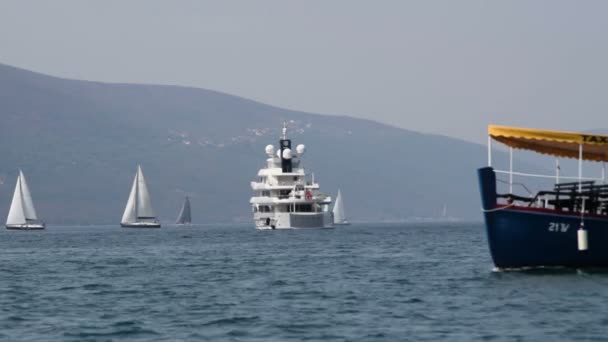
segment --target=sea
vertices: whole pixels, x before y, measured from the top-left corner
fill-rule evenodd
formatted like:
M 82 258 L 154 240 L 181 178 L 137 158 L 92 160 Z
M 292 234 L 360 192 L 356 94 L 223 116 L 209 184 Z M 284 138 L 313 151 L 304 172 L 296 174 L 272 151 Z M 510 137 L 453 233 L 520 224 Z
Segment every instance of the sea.
M 334 229 L 274 231 L 257 231 L 249 225 L 195 225 L 188 227 L 164 226 L 160 229 L 127 229 L 116 226 L 50 226 L 44 231 L 0 231 L 0 340 L 7 341 L 574 341 L 608 341 L 608 272 L 568 269 L 504 272 L 494 271 L 482 223 L 429 223 L 361 223 Z

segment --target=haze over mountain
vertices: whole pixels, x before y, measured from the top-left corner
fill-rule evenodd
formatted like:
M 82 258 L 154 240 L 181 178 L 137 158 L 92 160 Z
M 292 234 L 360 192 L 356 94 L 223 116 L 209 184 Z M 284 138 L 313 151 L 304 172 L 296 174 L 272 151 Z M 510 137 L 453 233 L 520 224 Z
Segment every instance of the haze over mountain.
M 0 217 L 6 217 L 18 168 L 22 168 L 28 179 L 40 217 L 50 223 L 118 223 L 125 205 L 137 164 L 141 163 L 150 188 L 153 204 L 162 222 L 174 221 L 185 193 L 191 196 L 194 222 L 249 221 L 251 217 L 248 201 L 252 193 L 249 184 L 265 161 L 264 145 L 277 144 L 282 121 L 289 122 L 289 134 L 296 144 L 306 143 L 305 167 L 314 171 L 323 191 L 334 196 L 338 188 L 342 188 L 347 214 L 351 220 L 397 220 L 415 217 L 439 217 L 446 204 L 449 217 L 480 218 L 475 169 L 485 163 L 486 147 L 442 136 L 422 134 L 366 120 L 340 116 L 320 115 L 288 110 L 209 90 L 172 86 L 116 84 L 60 79 L 0 64 Z
M 319 0 L 299 1 L 263 0 L 238 2 L 185 0 L 179 2 L 154 0 L 94 1 L 63 0 L 31 2 L 19 0 L 3 0 L 0 9 L 0 62 L 72 79 L 149 84 L 172 84 L 214 89 L 282 107 L 311 112 L 339 114 L 370 119 L 411 130 L 445 135 L 484 144 L 486 123 L 553 129 L 580 130 L 605 126 L 608 99 L 603 92 L 608 80 L 608 45 L 606 41 L 608 1 L 577 2 L 548 0 L 526 1 L 385 1 Z

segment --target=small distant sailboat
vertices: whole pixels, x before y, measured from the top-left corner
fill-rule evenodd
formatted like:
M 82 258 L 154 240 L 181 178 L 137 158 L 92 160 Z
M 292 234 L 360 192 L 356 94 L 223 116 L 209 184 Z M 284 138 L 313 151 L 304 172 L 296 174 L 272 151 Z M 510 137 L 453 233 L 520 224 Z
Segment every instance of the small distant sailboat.
M 341 193 L 339 189 L 333 209 L 333 224 L 336 225 L 348 225 L 350 224 L 347 220 L 345 215 L 344 206 Z
M 448 207 L 447 209 L 447 204 L 444 204 L 442 210 L 441 216 L 439 219 L 440 221 L 445 222 L 457 222 L 458 220 L 457 218 L 452 216 L 448 216 L 448 211 L 447 213 Z
M 141 167 L 138 165 L 137 171 L 135 177 L 127 203 L 121 222 L 121 227 L 138 228 L 160 228 L 161 224 L 157 219 L 152 207 L 149 193 Z
M 33 203 L 32 197 L 23 172 L 19 170 L 15 191 L 13 197 L 9 211 L 6 224 L 6 229 L 18 229 L 22 230 L 41 229 L 45 229 L 45 222 L 38 220 L 36 212 Z
M 184 225 L 191 224 L 191 208 L 189 198 L 190 197 L 186 196 L 183 205 L 176 221 L 176 224 L 180 225 Z

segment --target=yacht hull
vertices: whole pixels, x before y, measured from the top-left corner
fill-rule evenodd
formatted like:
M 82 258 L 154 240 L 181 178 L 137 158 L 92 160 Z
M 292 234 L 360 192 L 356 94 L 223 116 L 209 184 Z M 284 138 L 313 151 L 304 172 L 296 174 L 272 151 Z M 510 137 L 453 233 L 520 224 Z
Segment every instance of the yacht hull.
M 333 228 L 331 213 L 325 212 L 320 213 L 276 213 L 269 215 L 254 215 L 254 221 L 257 229 L 262 230 L 296 229 L 304 229 Z
M 330 229 L 335 227 L 331 226 L 327 226 L 307 227 L 288 227 L 290 226 L 285 227 L 281 227 L 263 226 L 256 226 L 257 231 L 258 230 L 281 230 L 300 229 Z
M 608 267 L 608 249 L 604 248 L 608 243 L 608 218 L 604 216 L 585 216 L 584 225 L 588 235 L 588 251 L 578 251 L 577 231 L 581 223 L 580 214 L 559 212 L 552 209 L 532 208 L 528 207 L 501 205 L 497 204 L 496 183 L 496 177 L 493 169 L 489 167 L 478 169 L 478 175 L 487 236 L 490 252 L 495 266 L 501 269 L 539 267 L 571 267 L 575 268 L 598 267 Z
M 42 224 L 33 224 L 13 225 L 8 225 L 8 223 L 5 227 L 9 230 L 44 230 L 46 225 Z
M 121 223 L 121 227 L 126 228 L 161 228 L 161 224 L 159 223 Z
M 332 226 L 328 226 L 308 227 L 284 227 L 260 226 L 255 226 L 255 229 L 260 230 L 274 230 L 293 229 L 322 229 L 335 228 Z

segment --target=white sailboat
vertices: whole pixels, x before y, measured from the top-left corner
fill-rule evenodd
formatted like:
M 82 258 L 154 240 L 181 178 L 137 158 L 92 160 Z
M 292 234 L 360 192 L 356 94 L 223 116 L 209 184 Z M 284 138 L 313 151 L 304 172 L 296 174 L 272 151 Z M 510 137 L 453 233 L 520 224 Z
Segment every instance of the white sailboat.
M 161 228 L 160 222 L 157 219 L 151 204 L 150 197 L 142 170 L 139 164 L 137 170 L 135 177 L 127 203 L 121 222 L 121 227 L 140 228 Z
M 443 207 L 441 216 L 440 220 L 442 221 L 449 222 L 454 222 L 458 221 L 458 219 L 452 216 L 448 216 L 447 213 L 447 204 L 444 204 Z
M 191 224 L 191 208 L 189 198 L 187 195 L 184 202 L 177 219 L 176 224 L 180 225 L 184 225 Z
M 333 209 L 333 224 L 336 225 L 348 225 L 350 224 L 347 220 L 345 215 L 344 206 L 341 193 L 339 189 L 338 192 L 335 203 Z
M 33 203 L 32 197 L 23 172 L 20 169 L 13 197 L 9 211 L 6 224 L 6 229 L 20 229 L 24 230 L 35 229 L 44 229 L 46 224 L 38 219 Z

